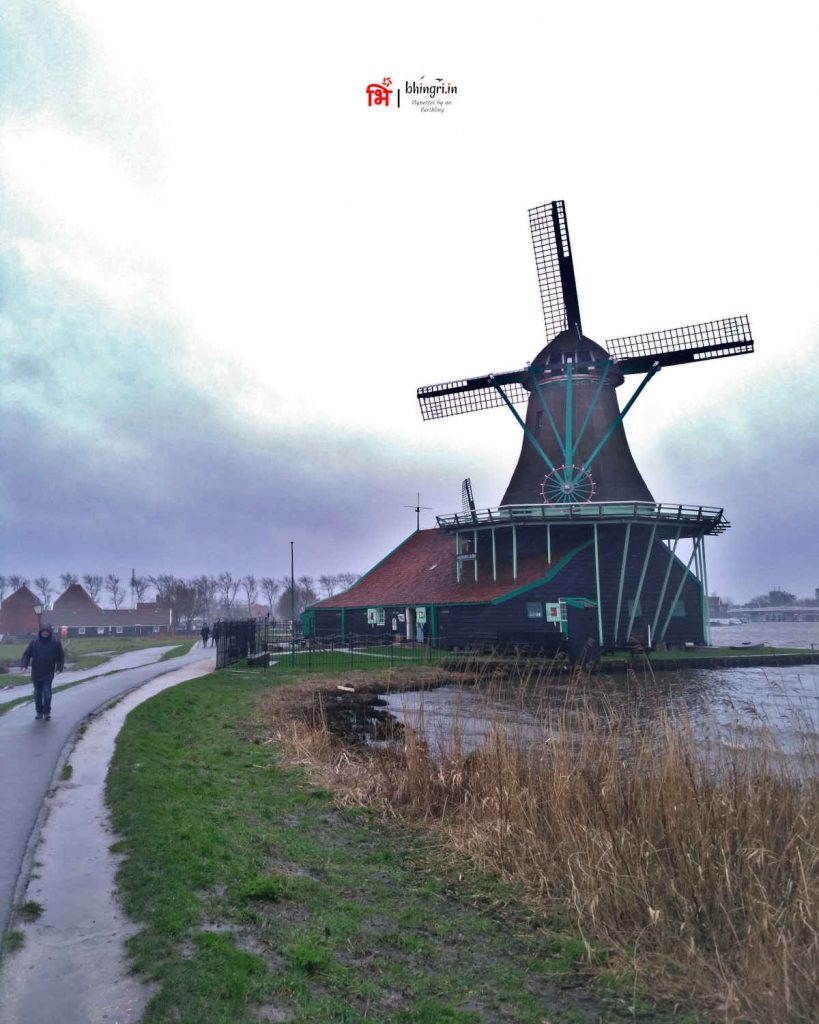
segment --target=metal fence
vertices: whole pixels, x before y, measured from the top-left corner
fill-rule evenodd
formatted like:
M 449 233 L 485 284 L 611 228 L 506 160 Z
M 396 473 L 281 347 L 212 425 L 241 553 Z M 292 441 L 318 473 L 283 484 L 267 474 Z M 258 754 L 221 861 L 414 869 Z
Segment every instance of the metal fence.
M 229 620 L 215 623 L 213 632 L 217 653 L 216 668 L 220 669 L 241 663 L 267 671 L 279 667 L 327 670 L 372 667 L 378 664 L 388 667 L 413 664 L 422 665 L 485 654 L 517 656 L 522 653 L 553 658 L 555 649 L 544 650 L 538 643 L 499 643 L 496 635 L 490 638 L 475 634 L 467 645 L 456 650 L 426 642 L 395 641 L 387 635 L 303 636 L 301 622 L 275 621 L 266 617 L 262 619 Z
M 215 624 L 213 632 L 217 652 L 216 667 L 220 669 L 244 662 L 249 666 L 267 670 L 279 667 L 300 667 L 311 669 L 352 667 L 375 660 L 389 666 L 408 663 L 425 664 L 437 662 L 444 651 L 427 643 L 395 643 L 389 638 L 368 635 L 362 636 L 303 636 L 301 622 L 277 621 L 265 618 L 223 621 Z

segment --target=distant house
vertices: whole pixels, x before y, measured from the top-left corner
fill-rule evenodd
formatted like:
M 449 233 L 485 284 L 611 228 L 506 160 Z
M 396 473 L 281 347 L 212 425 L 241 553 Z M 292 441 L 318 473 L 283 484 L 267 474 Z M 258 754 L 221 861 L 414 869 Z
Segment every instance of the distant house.
M 0 608 L 0 632 L 7 635 L 29 635 L 37 632 L 38 626 L 38 617 L 34 610 L 34 604 L 41 603 L 39 598 L 26 586 L 22 586 L 8 597 L 4 599 Z
M 102 609 L 98 607 L 72 609 L 61 607 L 55 601 L 55 608 L 43 615 L 43 622 L 48 621 L 57 635 L 65 637 L 92 637 L 108 635 L 146 635 L 171 633 L 172 629 L 172 608 L 149 603 L 139 603 L 136 609 Z

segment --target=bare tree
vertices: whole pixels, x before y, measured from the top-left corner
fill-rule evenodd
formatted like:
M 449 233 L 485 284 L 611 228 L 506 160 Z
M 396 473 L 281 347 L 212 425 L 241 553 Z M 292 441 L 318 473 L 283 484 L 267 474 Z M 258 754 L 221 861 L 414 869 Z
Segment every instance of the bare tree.
M 241 580 L 235 580 L 230 572 L 221 572 L 217 579 L 217 587 L 221 597 L 224 608 L 229 614 L 234 604 Z
M 85 588 L 92 600 L 97 601 L 102 590 L 104 581 L 102 575 L 92 574 L 83 574 L 83 583 Z
M 12 593 L 23 587 L 28 587 L 29 583 L 29 580 L 23 576 L 14 574 L 8 577 L 8 584 Z
M 155 588 L 156 592 L 155 600 L 157 604 L 165 607 L 170 607 L 173 592 L 176 582 L 176 577 L 171 574 L 161 574 L 156 576 L 148 576 L 149 585 Z
M 60 574 L 60 583 L 62 588 L 62 592 L 64 592 L 71 586 L 79 583 L 79 575 L 69 572 L 64 573 Z
M 335 574 L 326 574 L 321 576 L 317 579 L 323 591 L 325 597 L 333 596 L 339 585 L 339 576 Z
M 346 572 L 338 574 L 337 579 L 340 587 L 344 590 L 346 590 L 353 586 L 360 578 L 360 573 L 354 573 Z
M 209 619 L 212 617 L 212 610 L 217 589 L 217 581 L 213 576 L 201 575 L 192 581 L 197 591 L 200 608 L 204 615 Z
M 267 600 L 270 614 L 273 615 L 274 611 L 274 604 L 281 589 L 281 585 L 279 581 L 270 577 L 262 577 L 261 584 L 262 591 Z
M 191 628 L 193 618 L 199 613 L 201 607 L 199 593 L 194 581 L 187 581 L 178 579 L 174 588 L 172 605 L 176 622 L 184 618 L 186 629 Z
M 296 617 L 309 605 L 316 601 L 318 595 L 315 590 L 315 582 L 313 578 L 308 576 L 301 576 L 295 582 L 295 586 L 291 588 L 291 581 L 289 577 L 282 577 L 283 592 L 277 604 L 277 612 L 279 617 L 283 619 L 290 619 L 293 610 Z
M 143 601 L 150 586 L 150 581 L 147 577 L 132 575 L 130 582 L 136 604 Z
M 115 610 L 118 610 L 125 596 L 125 591 L 120 585 L 120 578 L 112 573 L 105 576 L 105 588 L 111 599 Z
M 44 576 L 41 576 L 34 579 L 34 585 L 38 594 L 41 598 L 45 608 L 49 608 L 49 603 L 50 597 L 53 592 L 53 586 L 50 579 Z
M 0 601 L 1 603 L 4 597 L 7 584 L 7 580 L 4 575 L 0 575 Z
M 258 594 L 258 585 L 255 577 L 251 575 L 242 578 L 240 582 L 245 592 L 248 608 L 248 615 L 252 615 L 252 606 L 255 602 Z

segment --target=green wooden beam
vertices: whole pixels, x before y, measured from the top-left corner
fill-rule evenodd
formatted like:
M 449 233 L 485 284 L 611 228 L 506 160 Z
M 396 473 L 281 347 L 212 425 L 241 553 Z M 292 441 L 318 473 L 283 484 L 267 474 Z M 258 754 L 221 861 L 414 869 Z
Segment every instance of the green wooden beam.
M 526 435 L 551 471 L 556 471 L 556 468 L 543 449 L 532 432 L 520 416 L 512 403 L 499 385 L 493 384 L 496 390 L 500 395 L 505 403 L 516 419 Z
M 588 470 L 594 460 L 617 428 L 621 423 L 630 409 L 652 377 L 659 371 L 660 366 L 657 362 L 648 372 L 631 398 L 620 414 L 611 426 L 592 453 L 584 462 L 582 468 Z

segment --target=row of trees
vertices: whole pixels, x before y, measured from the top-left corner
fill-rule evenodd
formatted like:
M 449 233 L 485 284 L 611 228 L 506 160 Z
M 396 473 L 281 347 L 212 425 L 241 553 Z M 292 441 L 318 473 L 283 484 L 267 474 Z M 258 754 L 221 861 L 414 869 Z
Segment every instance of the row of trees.
M 356 573 L 324 574 L 316 578 L 305 575 L 297 578 L 292 588 L 290 576 L 257 578 L 252 575 L 237 577 L 227 571 L 216 576 L 202 575 L 187 580 L 170 574 L 137 576 L 135 571 L 127 581 L 134 603 L 144 601 L 151 590 L 157 603 L 173 609 L 175 623 L 188 625 L 196 617 L 208 619 L 252 614 L 253 605 L 264 604 L 273 618 L 290 619 L 292 608 L 298 614 L 320 597 L 328 597 L 353 585 L 359 577 Z M 97 603 L 104 592 L 115 609 L 121 608 L 127 594 L 121 578 L 112 573 L 107 575 L 63 573 L 59 577 L 61 594 L 70 586 L 79 582 Z M 47 608 L 56 591 L 51 579 L 41 576 L 33 580 L 33 590 Z M 32 582 L 20 575 L 0 576 L 0 599 L 23 586 L 32 587 Z

